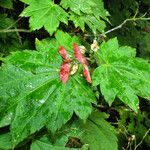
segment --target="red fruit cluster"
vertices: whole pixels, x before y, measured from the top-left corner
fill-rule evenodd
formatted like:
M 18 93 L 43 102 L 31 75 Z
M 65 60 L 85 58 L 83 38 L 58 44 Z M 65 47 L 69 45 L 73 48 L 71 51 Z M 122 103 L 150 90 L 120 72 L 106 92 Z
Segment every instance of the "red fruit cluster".
M 72 61 L 67 52 L 63 46 L 60 46 L 59 49 L 59 53 L 63 59 L 63 62 L 60 67 L 60 80 L 64 83 L 66 83 L 68 80 L 70 72 L 71 67 L 71 63 Z M 90 75 L 89 69 L 88 67 L 89 65 L 85 57 L 81 52 L 77 44 L 75 42 L 73 45 L 74 53 L 74 55 L 75 59 L 79 61 L 83 66 L 84 67 L 83 74 L 85 77 L 87 81 L 87 82 L 91 83 L 92 81 Z

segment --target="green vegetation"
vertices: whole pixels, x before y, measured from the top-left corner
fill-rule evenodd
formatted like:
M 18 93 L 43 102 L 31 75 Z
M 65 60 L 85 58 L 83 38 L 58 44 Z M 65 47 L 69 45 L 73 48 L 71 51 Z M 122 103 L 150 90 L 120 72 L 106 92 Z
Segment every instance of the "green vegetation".
M 7 150 L 11 149 L 22 150 L 108 150 L 142 150 L 150 149 L 150 66 L 149 62 L 150 58 L 150 6 L 150 0 L 145 0 L 141 1 L 137 0 L 76 0 L 1 0 L 0 3 L 0 103 L 0 150 Z

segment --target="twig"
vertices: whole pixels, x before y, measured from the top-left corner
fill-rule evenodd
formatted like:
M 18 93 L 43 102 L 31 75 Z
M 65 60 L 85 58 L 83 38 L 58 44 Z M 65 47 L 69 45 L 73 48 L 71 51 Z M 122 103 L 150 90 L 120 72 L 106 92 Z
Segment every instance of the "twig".
M 23 32 L 30 33 L 31 31 L 30 30 L 22 29 L 2 29 L 4 30 L 0 30 L 0 33 L 4 33 L 15 32 Z
M 9 29 L 12 28 L 17 22 L 18 24 L 18 20 L 19 22 L 22 18 L 21 17 L 19 18 L 12 24 L 5 29 Z
M 131 21 L 144 20 L 150 20 L 150 18 L 146 18 L 142 17 L 146 15 L 144 15 L 138 18 L 135 18 L 135 17 L 124 20 L 121 24 L 105 32 L 106 33 L 100 34 L 102 35 L 100 36 L 105 35 L 109 33 L 118 29 L 123 28 L 121 27 L 127 23 L 127 22 Z
M 91 35 L 85 34 L 86 37 L 90 36 L 94 36 L 95 38 L 95 36 L 99 37 L 100 36 L 101 37 L 102 35 L 102 37 L 109 33 L 110 33 L 123 27 L 127 22 L 133 21 L 144 20 L 142 21 L 149 20 L 150 20 L 150 18 L 145 18 L 146 14 L 146 13 L 140 17 L 137 17 L 136 19 L 136 17 L 138 13 L 138 9 L 135 14 L 132 18 L 125 19 L 121 24 L 105 32 L 99 35 Z
M 18 35 L 18 39 L 20 43 L 21 45 L 22 43 L 21 37 L 19 33 L 20 32 L 16 32 L 17 37 Z M 16 26 L 15 29 L 17 29 Z
M 105 35 L 109 33 L 118 29 L 122 28 L 123 25 L 126 24 L 127 21 L 128 23 L 129 19 L 124 20 L 120 25 L 119 25 L 109 30 L 102 34 L 100 35 Z
M 141 141 L 138 143 L 134 149 L 135 150 L 141 145 L 143 141 L 150 131 L 150 128 L 149 128 L 144 135 Z

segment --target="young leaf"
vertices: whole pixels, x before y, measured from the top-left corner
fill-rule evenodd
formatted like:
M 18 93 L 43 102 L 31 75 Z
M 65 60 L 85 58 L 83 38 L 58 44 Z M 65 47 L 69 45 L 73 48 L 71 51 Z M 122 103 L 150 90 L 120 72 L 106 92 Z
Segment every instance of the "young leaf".
M 53 34 L 57 29 L 61 21 L 62 22 L 66 24 L 67 24 L 68 20 L 68 14 L 59 6 L 55 4 L 50 0 L 33 0 L 31 1 L 27 0 L 23 0 L 23 2 L 28 4 L 29 6 L 23 10 L 23 11 L 20 16 L 29 17 L 30 17 L 29 23 L 31 30 L 34 30 L 42 28 L 44 26 L 45 29 L 51 34 Z
M 0 71 L 0 84 L 2 85 L 0 89 L 0 93 L 2 93 L 0 102 L 2 106 L 0 110 L 1 114 L 1 120 L 8 115 L 12 114 L 12 122 L 10 121 L 12 137 L 13 137 L 13 146 L 17 144 L 26 138 L 46 125 L 53 133 L 69 120 L 74 112 L 82 119 L 85 120 L 91 112 L 92 110 L 91 102 L 95 102 L 95 98 L 94 94 L 84 79 L 78 74 L 75 75 L 69 78 L 67 85 L 62 83 L 59 78 L 59 68 L 62 61 L 57 49 L 51 49 L 50 50 L 48 46 L 45 51 L 38 49 L 38 51 L 28 51 L 18 52 L 14 53 L 5 59 L 3 66 Z
M 66 83 L 68 80 L 70 72 L 71 66 L 71 61 L 73 60 L 71 60 L 69 55 L 63 46 L 60 46 L 59 49 L 59 53 L 61 56 L 63 60 L 63 62 L 60 67 L 60 80 L 64 83 Z
M 135 111 L 137 112 L 139 101 L 138 96 L 144 97 L 145 98 L 150 99 L 150 70 L 150 66 L 147 62 L 142 59 L 138 58 L 135 57 L 136 52 L 133 48 L 125 46 L 126 47 L 119 47 L 118 42 L 116 38 L 115 38 L 103 43 L 97 53 L 95 53 L 95 57 L 99 66 L 100 67 L 96 68 L 93 74 L 93 85 L 95 86 L 100 84 L 100 88 L 102 93 L 103 94 L 106 101 L 111 105 L 115 98 L 116 97 L 117 97 Z

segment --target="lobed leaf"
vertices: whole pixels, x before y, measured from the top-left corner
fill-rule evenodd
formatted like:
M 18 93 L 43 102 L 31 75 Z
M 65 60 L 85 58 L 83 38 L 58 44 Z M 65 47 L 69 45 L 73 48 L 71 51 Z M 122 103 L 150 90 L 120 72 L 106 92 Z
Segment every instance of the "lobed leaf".
M 78 138 L 82 144 L 83 145 L 82 148 L 84 148 L 92 150 L 102 150 L 100 149 L 107 150 L 109 149 L 116 150 L 118 149 L 117 143 L 117 139 L 115 129 L 105 120 L 108 116 L 104 113 L 93 111 L 92 113 L 85 122 L 81 121 L 82 120 L 77 120 L 73 123 L 72 124 L 68 124 L 60 130 L 59 135 L 58 133 L 55 135 L 57 139 L 55 143 L 59 144 L 64 145 L 66 144 L 69 138 Z M 59 142 L 58 140 L 59 138 Z
M 2 85 L 0 88 L 1 97 L 0 103 L 1 107 L 0 112 L 0 122 L 1 126 L 9 125 L 9 123 L 11 127 L 12 141 L 14 146 L 26 138 L 40 129 L 45 126 L 54 132 L 58 129 L 70 119 L 75 111 L 77 116 L 84 120 L 88 117 L 92 110 L 91 103 L 95 103 L 95 98 L 94 94 L 91 89 L 87 84 L 84 78 L 77 74 L 70 77 L 67 84 L 63 84 L 60 80 L 59 75 L 59 69 L 62 61 L 60 55 L 59 57 L 58 49 L 49 47 L 49 45 L 40 50 L 41 45 L 39 40 L 38 43 L 38 51 L 30 51 L 26 50 L 22 52 L 16 52 L 7 57 L 6 58 L 2 67 L 0 70 L 0 84 Z M 52 43 L 56 43 L 57 47 L 57 42 Z
M 66 9 L 70 8 L 73 12 L 79 15 L 80 15 L 81 12 L 85 13 L 89 12 L 87 13 L 92 13 L 92 7 L 96 7 L 96 5 L 93 1 L 89 0 L 61 0 L 61 5 Z
M 79 123 L 79 127 L 82 133 L 81 136 L 81 141 L 86 144 L 89 144 L 89 149 L 92 150 L 102 150 L 100 149 L 107 150 L 109 149 L 116 150 L 118 149 L 117 143 L 117 139 L 116 134 L 114 129 L 105 119 L 107 118 L 105 114 L 98 112 L 93 112 L 85 124 L 81 123 Z
M 96 33 L 97 31 L 102 32 L 104 32 L 104 30 L 106 26 L 105 22 L 98 17 L 96 17 L 92 14 L 83 14 L 79 15 L 72 12 L 70 12 L 70 21 L 71 19 L 74 23 L 75 27 L 80 27 L 83 32 L 85 29 L 85 24 L 87 24 L 92 31 Z
M 65 150 L 66 149 L 73 149 L 75 150 L 75 148 L 83 150 L 89 150 L 87 149 L 94 150 L 109 150 L 107 149 L 118 150 L 116 133 L 113 127 L 105 120 L 108 116 L 104 113 L 96 112 L 98 111 L 93 111 L 93 112 L 86 121 L 87 122 L 84 122 L 80 120 L 79 119 L 72 123 L 69 123 L 62 127 L 53 137 L 53 144 L 51 138 L 49 138 L 49 135 L 44 135 L 43 137 L 36 140 L 32 142 L 31 149 L 32 147 L 34 148 L 33 150 L 36 148 L 38 149 L 38 147 L 47 148 L 51 146 L 53 149 L 57 149 L 59 150 L 61 148 Z M 78 142 L 74 142 L 77 140 L 79 140 Z M 65 147 L 67 146 L 71 147 L 69 148 Z M 70 145 L 69 143 L 70 141 Z
M 23 0 L 23 2 L 28 4 L 29 6 L 23 10 L 23 11 L 20 16 L 29 17 L 30 17 L 29 21 L 31 30 L 34 30 L 42 28 L 44 26 L 45 29 L 51 34 L 53 34 L 57 29 L 61 21 L 62 22 L 66 24 L 68 23 L 68 14 L 59 6 L 55 4 L 50 0 L 32 0 Z
M 123 47 L 119 47 L 118 42 L 116 38 L 112 39 L 111 39 L 107 42 L 103 42 L 98 52 L 96 54 L 95 52 L 95 57 L 99 66 L 100 67 L 96 68 L 93 74 L 93 84 L 94 86 L 99 85 L 102 93 L 103 94 L 106 101 L 111 105 L 115 98 L 117 97 L 127 105 L 137 112 L 139 101 L 138 96 L 144 97 L 145 98 L 150 99 L 150 65 L 144 60 L 139 58 L 135 58 L 136 50 L 132 48 L 127 46 Z

